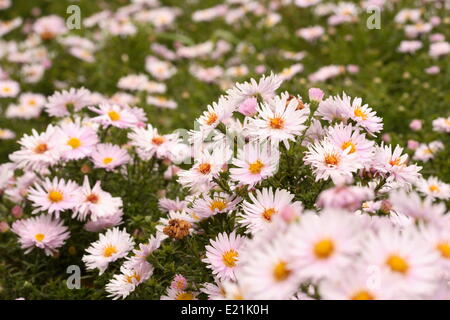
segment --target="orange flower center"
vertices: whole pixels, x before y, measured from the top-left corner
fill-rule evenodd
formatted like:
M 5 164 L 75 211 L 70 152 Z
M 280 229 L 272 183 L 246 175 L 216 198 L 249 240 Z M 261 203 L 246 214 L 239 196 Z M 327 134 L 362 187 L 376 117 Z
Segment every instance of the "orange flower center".
M 112 111 L 108 112 L 108 114 L 109 118 L 113 121 L 117 121 L 121 119 L 121 117 L 119 113 L 115 111 Z
M 284 123 L 285 123 L 284 119 L 283 119 L 279 117 L 269 118 L 269 126 L 273 129 L 282 129 L 284 127 Z
M 291 270 L 288 269 L 287 266 L 286 262 L 282 261 L 279 261 L 275 266 L 273 270 L 273 276 L 276 281 L 279 282 L 283 281 L 287 279 L 291 273 Z
M 222 200 L 213 200 L 210 205 L 210 209 L 213 211 L 217 209 L 219 211 L 220 211 L 224 210 L 227 206 L 227 204 Z
M 272 215 L 276 213 L 276 210 L 273 208 L 267 208 L 269 209 L 265 209 L 262 215 L 265 220 L 270 221 L 272 220 Z
M 342 150 L 345 150 L 350 147 L 349 155 L 350 154 L 351 154 L 355 152 L 356 151 L 356 147 L 354 143 L 352 141 L 348 141 L 344 143 L 343 143 L 341 147 Z
M 91 193 L 88 197 L 87 195 L 86 201 L 96 204 L 94 203 L 97 203 L 99 199 L 97 195 L 92 193 L 92 195 Z
M 113 255 L 115 253 L 117 253 L 117 248 L 115 246 L 111 245 L 110 245 L 106 247 L 103 252 L 103 256 L 105 257 L 109 257 Z
M 361 118 L 363 120 L 367 120 L 368 118 L 367 114 L 363 111 L 362 110 L 362 109 L 358 107 L 354 111 L 354 115 L 357 117 Z
M 351 300 L 374 300 L 374 299 L 373 295 L 369 293 L 369 292 L 365 290 L 362 290 L 354 294 L 351 298 Z
M 314 249 L 314 253 L 318 259 L 325 259 L 330 257 L 334 251 L 334 245 L 331 239 L 323 239 L 315 244 Z
M 207 125 L 211 125 L 215 123 L 216 122 L 218 118 L 217 114 L 213 113 L 209 113 L 206 122 Z
M 153 145 L 158 145 L 158 146 L 164 143 L 165 142 L 165 138 L 162 136 L 157 136 L 153 137 L 151 141 Z
M 135 273 L 134 274 L 130 276 L 126 276 L 126 279 L 128 283 L 132 283 L 134 278 L 137 282 L 139 282 L 141 278 L 139 274 Z
M 326 164 L 331 166 L 332 165 L 338 165 L 339 161 L 339 156 L 336 154 L 327 154 L 324 159 Z
M 203 163 L 198 166 L 198 171 L 203 174 L 207 174 L 210 173 L 211 169 L 211 165 L 208 163 Z
M 63 194 L 60 192 L 56 190 L 54 190 L 49 192 L 48 197 L 49 200 L 54 203 L 57 203 L 63 200 Z
M 394 255 L 389 256 L 386 262 L 389 267 L 390 267 L 392 271 L 404 274 L 408 271 L 409 267 L 409 266 L 406 260 L 403 258 L 399 256 L 394 254 Z
M 194 298 L 192 293 L 190 292 L 181 292 L 177 294 L 176 299 L 177 300 L 193 300 L 193 298 Z
M 437 245 L 437 248 L 440 252 L 442 257 L 448 259 L 450 259 L 450 246 L 448 242 L 442 242 Z
M 47 144 L 43 143 L 38 145 L 37 145 L 34 150 L 35 153 L 40 154 L 41 154 L 47 151 L 48 149 L 48 148 Z
M 389 163 L 390 165 L 394 166 L 398 166 L 402 163 L 401 162 L 400 158 L 394 158 L 396 159 L 392 159 Z

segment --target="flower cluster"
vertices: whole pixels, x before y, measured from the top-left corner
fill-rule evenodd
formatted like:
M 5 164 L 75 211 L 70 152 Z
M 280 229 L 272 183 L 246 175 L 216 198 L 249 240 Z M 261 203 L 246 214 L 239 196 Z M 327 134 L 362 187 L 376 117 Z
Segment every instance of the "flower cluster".
M 164 135 L 146 121 L 140 109 L 110 102 L 90 103 L 84 89 L 60 93 L 60 98 L 82 92 L 70 111 L 65 104 L 54 104 L 54 95 L 47 99 L 46 111 L 55 116 L 72 115 L 73 120 L 64 118 L 41 133 L 26 135 L 19 141 L 21 148 L 10 155 L 11 163 L 2 166 L 5 170 L 22 169 L 22 176 L 8 178 L 6 182 L 16 190 L 24 190 L 16 201 L 29 200 L 35 217 L 15 221 L 12 231 L 18 235 L 21 246 L 29 252 L 34 248 L 44 249 L 46 254 L 54 254 L 67 240 L 69 233 L 62 221 L 87 221 L 83 227 L 89 232 L 103 232 L 87 249 L 82 259 L 87 270 L 98 269 L 101 276 L 116 260 L 127 258 L 105 288 L 112 298 L 126 297 L 153 275 L 154 267 L 150 259 L 163 246 L 194 241 L 220 220 L 228 226 L 207 241 L 201 262 L 216 282 L 188 284 L 184 276 L 178 274 L 162 299 L 193 299 L 203 292 L 211 299 L 241 298 L 250 299 L 288 299 L 300 296 L 304 298 L 373 299 L 434 298 L 448 295 L 446 278 L 450 247 L 449 222 L 444 201 L 450 199 L 450 186 L 433 177 L 422 178 L 421 167 L 411 163 L 404 148 L 374 141 L 383 128 L 382 119 L 360 98 L 352 98 L 345 94 L 325 98 L 323 90 L 312 88 L 307 99 L 287 92 L 276 93 L 283 80 L 274 74 L 249 82 L 236 84 L 215 102 L 197 119 L 198 126 L 183 139 L 178 133 Z M 183 199 L 160 198 L 159 209 L 167 213 L 155 221 L 155 234 L 135 248 L 135 238 L 117 225 L 123 223 L 123 200 L 102 189 L 102 181 L 98 180 L 92 185 L 88 176 L 93 168 L 106 175 L 117 174 L 130 178 L 142 163 L 152 163 L 158 171 L 169 170 L 171 183 L 182 186 L 187 193 Z M 82 183 L 58 177 L 55 172 L 73 164 L 82 164 Z M 107 141 L 124 131 L 127 145 L 118 145 Z

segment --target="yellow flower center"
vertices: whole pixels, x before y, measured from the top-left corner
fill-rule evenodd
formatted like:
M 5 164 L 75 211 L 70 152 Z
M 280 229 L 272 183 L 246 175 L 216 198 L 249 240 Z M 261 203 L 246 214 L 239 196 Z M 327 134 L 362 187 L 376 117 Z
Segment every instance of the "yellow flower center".
M 450 259 L 450 246 L 448 242 L 442 242 L 437 245 L 437 248 L 440 252 L 442 257 L 447 258 L 445 259 Z
M 227 206 L 227 204 L 222 200 L 213 200 L 210 205 L 210 209 L 213 211 L 217 209 L 219 211 L 220 211 L 224 210 Z
M 357 117 L 361 118 L 363 120 L 367 120 L 368 118 L 367 114 L 362 111 L 362 109 L 358 107 L 354 111 L 354 115 Z
M 67 145 L 71 146 L 74 149 L 76 149 L 81 146 L 81 141 L 77 138 L 72 138 L 68 140 Z
M 315 244 L 314 249 L 314 253 L 318 259 L 326 259 L 330 257 L 334 251 L 334 245 L 331 239 L 323 239 Z
M 262 169 L 264 166 L 264 164 L 259 160 L 257 160 L 249 165 L 249 169 L 250 173 L 254 174 L 258 174 L 261 173 Z
M 399 256 L 394 254 L 394 255 L 389 256 L 386 262 L 389 267 L 390 267 L 392 271 L 404 274 L 408 271 L 409 267 L 409 266 L 406 260 L 403 258 Z
M 203 163 L 198 166 L 198 171 L 203 174 L 207 174 L 210 173 L 211 167 L 212 166 L 208 163 Z
M 177 294 L 176 299 L 177 300 L 193 300 L 193 294 L 190 292 L 181 292 Z
M 279 117 L 269 118 L 269 126 L 273 129 L 282 129 L 284 127 L 284 123 L 285 123 L 284 119 L 283 119 Z
M 110 245 L 106 247 L 103 252 L 103 256 L 105 257 L 109 257 L 115 253 L 117 253 L 117 250 L 115 246 L 111 245 Z
M 276 213 L 276 210 L 273 208 L 269 208 L 265 209 L 262 215 L 265 220 L 270 221 L 272 220 L 272 215 Z
M 128 283 L 132 283 L 134 278 L 137 282 L 139 282 L 141 278 L 139 274 L 134 273 L 134 274 L 130 276 L 126 276 L 126 279 Z
M 54 190 L 49 192 L 48 197 L 49 200 L 54 203 L 57 203 L 63 200 L 63 194 L 60 192 L 56 190 Z
M 342 150 L 345 150 L 350 147 L 349 155 L 350 154 L 351 154 L 355 152 L 356 151 L 356 147 L 354 143 L 352 141 L 348 141 L 344 143 L 343 143 L 341 147 Z
M 35 239 L 40 242 L 44 240 L 43 239 L 45 238 L 45 235 L 41 233 L 39 233 L 35 235 Z
M 324 159 L 325 163 L 330 166 L 333 165 L 338 165 L 339 161 L 339 156 L 336 154 L 327 154 Z
M 351 298 L 351 300 L 374 300 L 374 296 L 367 291 L 366 290 L 362 290 L 354 294 Z
M 35 99 L 30 99 L 28 102 L 29 105 L 31 106 L 35 106 L 37 103 Z
M 106 165 L 112 162 L 113 159 L 111 157 L 107 157 L 103 159 L 103 163 Z
M 283 281 L 287 279 L 291 273 L 291 270 L 288 269 L 287 266 L 286 262 L 282 261 L 279 261 L 275 266 L 273 270 L 273 276 L 276 281 L 279 282 Z
M 440 190 L 440 188 L 436 185 L 430 185 L 429 188 L 430 191 L 433 192 L 439 192 Z
M 109 118 L 113 121 L 117 121 L 121 119 L 121 117 L 119 113 L 115 111 L 112 111 L 108 112 L 108 114 Z
M 237 262 L 238 253 L 234 250 L 232 249 L 227 251 L 223 254 L 222 259 L 223 261 L 226 266 L 231 268 L 236 266 L 236 260 Z

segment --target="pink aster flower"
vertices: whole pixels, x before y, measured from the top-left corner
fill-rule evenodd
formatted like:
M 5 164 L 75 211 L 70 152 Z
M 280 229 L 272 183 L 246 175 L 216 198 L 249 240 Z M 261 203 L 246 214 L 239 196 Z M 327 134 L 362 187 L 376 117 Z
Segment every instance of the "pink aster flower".
M 111 297 L 115 300 L 119 298 L 125 299 L 127 296 L 135 290 L 137 286 L 146 281 L 150 278 L 153 273 L 154 267 L 149 263 L 145 261 L 141 263 L 132 267 L 126 266 L 122 266 L 120 270 L 122 273 L 114 275 L 112 280 L 107 284 L 105 289 L 109 293 L 108 297 Z
M 120 197 L 113 197 L 110 193 L 106 192 L 101 189 L 101 181 L 97 181 L 93 187 L 90 186 L 88 177 L 85 175 L 83 185 L 79 189 L 80 196 L 80 201 L 74 209 L 73 212 L 73 217 L 76 217 L 80 220 L 84 221 L 89 214 L 91 221 L 95 221 L 99 218 L 102 218 L 113 215 L 122 208 L 122 201 Z
M 12 80 L 2 80 L 4 81 L 0 81 L 0 98 L 6 98 L 15 97 L 20 92 L 20 88 L 18 83 Z
M 39 216 L 13 222 L 12 231 L 19 236 L 19 240 L 22 249 L 26 249 L 24 253 L 29 253 L 35 247 L 43 249 L 46 255 L 50 255 L 55 252 L 58 248 L 62 246 L 70 234 L 67 227 L 63 226 L 63 222 L 58 219 L 53 219 L 51 215 L 44 214 Z
M 162 239 L 158 233 L 156 236 L 151 236 L 146 243 L 141 243 L 138 248 L 133 250 L 133 256 L 127 258 L 127 261 L 123 265 L 128 268 L 133 268 L 145 262 L 148 257 L 156 250 L 160 247 Z
M 229 97 L 234 103 L 237 106 L 248 98 L 253 97 L 261 97 L 263 101 L 267 101 L 275 96 L 275 92 L 280 86 L 282 82 L 281 78 L 277 75 L 272 74 L 269 76 L 264 76 L 257 82 L 253 79 L 250 80 L 250 82 L 238 83 L 233 88 L 228 90 L 227 93 Z
M 307 109 L 298 109 L 298 99 L 289 99 L 289 95 L 276 96 L 271 102 L 261 104 L 258 108 L 258 115 L 254 118 L 249 118 L 248 127 L 249 134 L 256 139 L 263 141 L 269 139 L 275 143 L 283 142 L 287 149 L 289 146 L 289 141 L 294 140 L 296 136 L 300 135 L 306 127 L 304 123 L 307 119 Z
M 50 15 L 43 17 L 39 18 L 33 25 L 33 31 L 40 36 L 42 40 L 50 40 L 61 34 L 67 33 L 67 30 L 64 19 L 56 15 Z
M 114 214 L 103 217 L 99 217 L 97 220 L 93 221 L 89 221 L 85 224 L 83 228 L 88 231 L 91 232 L 98 232 L 102 230 L 117 226 L 123 223 L 122 217 L 123 217 L 123 210 L 119 210 L 114 213 Z
M 263 188 L 262 190 L 256 190 L 256 194 L 249 194 L 250 201 L 244 201 L 242 204 L 242 208 L 243 212 L 238 214 L 239 219 L 238 222 L 247 228 L 248 233 L 256 234 L 268 229 L 273 222 L 275 217 L 280 214 L 289 206 L 291 211 L 292 210 L 297 213 L 297 215 L 303 211 L 303 206 L 301 202 L 297 201 L 293 201 L 294 195 L 283 189 L 276 189 L 275 192 L 271 189 L 267 188 Z
M 70 115 L 70 113 L 75 111 L 79 111 L 85 107 L 90 103 L 90 93 L 88 89 L 82 88 L 78 89 L 72 88 L 68 91 L 64 90 L 60 92 L 55 92 L 52 96 L 48 97 L 48 101 L 45 105 L 45 109 L 47 113 L 51 116 L 60 117 L 64 117 Z
M 442 203 L 433 204 L 432 198 L 425 198 L 423 201 L 418 194 L 414 192 L 408 193 L 402 190 L 398 190 L 390 193 L 390 197 L 389 198 L 392 204 L 393 210 L 398 213 L 405 215 L 414 219 L 414 221 L 421 221 L 430 222 L 439 225 L 446 212 L 446 206 Z
M 130 161 L 130 157 L 127 151 L 119 146 L 108 143 L 103 144 L 98 144 L 94 150 L 91 154 L 91 158 L 96 168 L 103 168 L 108 171 L 110 171 L 120 166 L 129 162 Z
M 399 183 L 402 185 L 415 183 L 420 176 L 419 171 L 423 168 L 413 164 L 408 165 L 408 154 L 402 154 L 403 150 L 404 149 L 397 145 L 393 151 L 391 145 L 383 146 L 383 145 L 376 148 L 373 164 L 372 163 L 373 168 L 386 177 L 388 182 L 394 182 Z
M 349 266 L 352 262 L 352 255 L 356 255 L 360 248 L 360 241 L 362 236 L 360 223 L 358 217 L 350 214 L 348 212 L 336 209 L 324 209 L 320 215 L 309 213 L 302 216 L 300 220 L 300 224 L 291 229 L 288 235 L 289 241 L 285 244 L 289 249 L 293 258 L 293 265 L 302 278 L 308 278 L 319 279 L 328 277 L 335 270 Z
M 442 271 L 438 250 L 434 250 L 431 243 L 427 242 L 421 234 L 417 232 L 414 226 L 401 230 L 395 229 L 385 225 L 385 227 L 380 229 L 377 233 L 369 233 L 363 247 L 362 254 L 363 265 L 372 266 L 377 269 L 379 288 L 389 288 L 395 295 L 396 299 L 421 299 L 428 297 L 436 291 Z
M 188 283 L 186 278 L 180 274 L 176 274 L 174 278 L 171 283 L 170 287 L 177 290 L 185 290 L 187 287 Z
M 236 235 L 234 231 L 229 235 L 222 233 L 217 236 L 215 240 L 211 240 L 209 245 L 206 246 L 206 258 L 201 261 L 205 262 L 208 266 L 207 267 L 212 270 L 213 275 L 217 277 L 221 280 L 235 280 L 235 276 L 234 271 L 237 267 L 239 263 L 239 250 L 243 241 L 243 237 Z
M 312 166 L 316 181 L 321 180 L 326 180 L 331 178 L 335 184 L 341 184 L 352 179 L 353 174 L 363 167 L 363 163 L 358 158 L 355 152 L 351 153 L 351 147 L 347 147 L 344 151 L 342 148 L 338 148 L 335 144 L 327 139 L 325 139 L 314 144 L 309 145 L 304 158 L 305 163 Z
M 212 196 L 206 195 L 208 194 L 203 194 L 202 197 L 197 198 L 193 203 L 192 211 L 200 218 L 208 218 L 214 215 L 221 213 L 225 213 L 233 211 L 241 200 L 241 198 L 225 193 L 217 193 Z
M 37 182 L 34 186 L 29 189 L 28 198 L 32 203 L 35 208 L 33 212 L 34 213 L 41 211 L 46 211 L 51 214 L 54 213 L 57 215 L 61 212 L 73 209 L 79 202 L 78 192 L 79 186 L 74 182 L 70 180 L 67 181 L 55 177 L 51 181 L 48 177 L 43 181 Z
M 120 106 L 116 104 L 101 104 L 97 107 L 90 107 L 90 110 L 100 115 L 91 119 L 92 121 L 101 123 L 105 127 L 112 126 L 120 128 L 128 128 L 136 126 L 138 122 L 136 115 L 127 108 Z
M 415 119 L 410 122 L 409 127 L 414 131 L 418 131 L 422 129 L 423 121 L 419 119 Z
M 366 187 L 350 186 L 338 186 L 326 190 L 320 193 L 317 203 L 318 207 L 345 209 L 350 211 L 354 211 L 360 208 L 363 202 L 374 198 L 374 193 L 371 189 Z
M 310 88 L 308 92 L 309 94 L 309 98 L 311 101 L 315 101 L 319 102 L 322 101 L 322 100 L 324 96 L 324 92 L 319 88 Z
M 343 97 L 337 96 L 331 96 L 326 99 L 321 101 L 317 110 L 316 115 L 329 122 L 336 120 L 342 121 L 348 118 L 349 98 L 343 93 Z
M 343 151 L 346 151 L 348 148 L 348 154 L 355 154 L 360 162 L 364 163 L 372 160 L 374 154 L 375 148 L 375 143 L 372 141 L 366 139 L 366 135 L 360 132 L 359 128 L 351 125 L 345 125 L 341 123 L 328 128 L 328 136 L 331 142 L 332 142 L 339 148 Z
M 365 129 L 369 134 L 373 136 L 377 133 L 381 131 L 383 128 L 382 118 L 376 116 L 376 112 L 371 109 L 367 104 L 362 105 L 362 98 L 354 98 L 353 101 L 347 110 L 347 117 L 355 121 L 357 125 Z M 351 98 L 349 96 L 349 103 Z
M 257 100 L 255 97 L 250 97 L 246 99 L 240 104 L 238 109 L 240 113 L 241 113 L 246 116 L 252 116 L 256 113 L 257 105 L 258 105 Z
M 98 268 L 100 275 L 104 273 L 110 263 L 126 256 L 129 251 L 133 249 L 134 243 L 133 239 L 125 230 L 121 230 L 118 228 L 108 229 L 105 234 L 100 234 L 98 241 L 92 243 L 88 249 L 86 249 L 87 254 L 84 255 L 82 259 L 85 264 L 87 269 L 90 270 Z
M 182 211 L 186 209 L 187 207 L 187 201 L 176 199 L 174 200 L 166 198 L 160 198 L 158 202 L 158 206 L 161 211 L 169 212 L 170 211 Z
M 230 169 L 231 179 L 245 185 L 254 185 L 276 173 L 278 166 L 279 154 L 277 148 L 271 148 L 267 145 L 260 145 L 256 143 L 250 143 L 241 148 L 238 152 L 237 158 L 233 159 L 232 164 L 237 167 Z
M 86 126 L 82 126 L 78 124 L 74 123 L 65 123 L 60 126 L 58 131 L 60 142 L 70 147 L 70 148 L 62 153 L 62 157 L 66 160 L 78 160 L 89 156 L 98 142 L 98 138 L 95 130 L 90 127 Z
M 434 120 L 433 120 L 432 124 L 433 128 L 433 131 L 446 133 L 450 133 L 450 116 L 446 118 L 445 117 L 441 117 Z
M 148 123 L 147 128 L 134 128 L 128 135 L 128 137 L 131 141 L 131 145 L 135 147 L 137 152 L 141 159 L 145 160 L 149 160 L 155 156 L 160 159 L 162 159 L 170 157 L 175 144 L 177 143 L 177 135 L 173 134 L 163 135 L 159 134 L 157 129 Z

